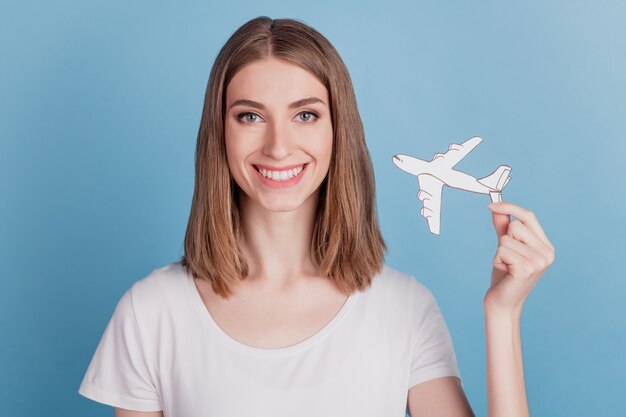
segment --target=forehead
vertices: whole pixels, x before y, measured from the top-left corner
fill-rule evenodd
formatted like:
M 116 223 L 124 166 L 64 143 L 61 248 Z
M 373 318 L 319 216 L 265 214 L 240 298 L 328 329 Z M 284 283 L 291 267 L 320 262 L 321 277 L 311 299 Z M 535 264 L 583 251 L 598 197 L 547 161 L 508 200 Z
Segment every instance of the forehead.
M 268 104 L 287 104 L 305 97 L 318 97 L 328 104 L 328 95 L 326 87 L 313 74 L 299 66 L 286 61 L 274 58 L 269 58 L 255 61 L 244 66 L 237 72 L 228 85 L 226 93 L 227 99 L 227 104 L 239 99 L 249 99 Z

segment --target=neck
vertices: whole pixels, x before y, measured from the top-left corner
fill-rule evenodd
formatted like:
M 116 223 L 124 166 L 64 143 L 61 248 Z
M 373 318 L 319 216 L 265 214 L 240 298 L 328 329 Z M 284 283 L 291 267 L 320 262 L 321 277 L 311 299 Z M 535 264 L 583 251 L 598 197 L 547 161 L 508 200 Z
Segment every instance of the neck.
M 311 243 L 319 196 L 319 192 L 315 192 L 302 204 L 295 210 L 279 212 L 266 209 L 250 199 L 242 192 L 241 197 L 241 216 L 243 235 L 243 242 L 242 249 L 248 262 L 249 272 L 247 279 L 269 288 L 282 289 L 290 288 L 299 283 L 303 277 L 317 275 L 311 255 Z

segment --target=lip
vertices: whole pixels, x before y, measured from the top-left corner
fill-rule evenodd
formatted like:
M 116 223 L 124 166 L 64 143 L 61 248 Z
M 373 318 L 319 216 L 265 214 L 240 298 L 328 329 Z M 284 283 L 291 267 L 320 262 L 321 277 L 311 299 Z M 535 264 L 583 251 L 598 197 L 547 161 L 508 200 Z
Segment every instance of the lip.
M 309 163 L 294 165 L 287 167 L 283 167 L 282 169 L 270 168 L 264 165 L 253 165 L 257 178 L 264 184 L 270 187 L 275 188 L 287 188 L 295 185 L 300 182 L 301 178 L 305 175 L 309 165 Z M 288 180 L 282 181 L 275 181 L 265 177 L 259 172 L 258 168 L 264 168 L 266 169 L 280 171 L 302 166 L 303 164 L 304 166 L 301 172 L 296 176 Z
M 265 165 L 257 164 L 253 164 L 254 167 L 258 169 L 261 168 L 268 170 L 277 171 L 282 171 L 291 169 L 296 168 L 309 163 L 299 163 L 301 164 L 296 164 L 283 167 L 278 167 Z

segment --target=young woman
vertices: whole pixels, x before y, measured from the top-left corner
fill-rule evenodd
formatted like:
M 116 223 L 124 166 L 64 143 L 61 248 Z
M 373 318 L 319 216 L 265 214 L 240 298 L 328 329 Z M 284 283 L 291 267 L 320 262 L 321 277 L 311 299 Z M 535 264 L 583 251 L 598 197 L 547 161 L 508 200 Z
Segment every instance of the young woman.
M 250 415 L 285 416 L 385 416 L 473 416 L 463 390 L 450 335 L 433 294 L 417 280 L 384 264 L 385 245 L 376 217 L 373 173 L 349 73 L 332 44 L 314 29 L 296 20 L 259 17 L 244 24 L 231 36 L 218 55 L 209 78 L 197 144 L 195 187 L 182 260 L 157 269 L 136 283 L 120 299 L 79 389 L 81 395 L 115 407 L 116 416 L 221 417 Z M 554 250 L 532 212 L 504 201 L 490 207 L 499 241 L 489 290 L 484 299 L 487 346 L 488 415 L 507 417 L 528 415 L 523 375 L 519 322 L 524 300 L 554 257 Z M 519 219 L 510 223 L 510 213 Z

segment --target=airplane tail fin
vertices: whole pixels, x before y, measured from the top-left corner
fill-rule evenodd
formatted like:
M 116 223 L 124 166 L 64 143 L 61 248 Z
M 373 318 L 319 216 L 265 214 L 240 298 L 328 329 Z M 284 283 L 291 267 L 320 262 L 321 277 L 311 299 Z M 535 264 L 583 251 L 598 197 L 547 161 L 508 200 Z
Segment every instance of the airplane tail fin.
M 485 177 L 476 180 L 479 182 L 479 183 L 491 189 L 495 192 L 499 193 L 506 186 L 510 179 L 509 172 L 510 174 L 511 168 L 505 165 L 501 165 L 491 174 Z

